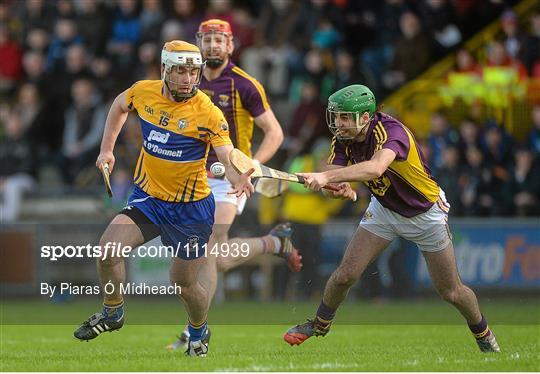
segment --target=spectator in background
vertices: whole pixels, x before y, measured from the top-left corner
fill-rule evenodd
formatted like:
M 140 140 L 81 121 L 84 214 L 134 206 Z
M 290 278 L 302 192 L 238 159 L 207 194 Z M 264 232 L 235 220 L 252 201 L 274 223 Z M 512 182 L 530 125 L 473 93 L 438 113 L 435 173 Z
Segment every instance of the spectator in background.
M 307 46 L 319 48 L 325 48 L 329 47 L 328 43 L 332 41 L 336 42 L 341 40 L 341 35 L 338 34 L 334 28 L 334 25 L 338 25 L 343 18 L 341 12 L 333 2 L 325 0 L 310 0 L 301 2 L 301 7 L 293 25 L 293 36 L 296 40 L 297 45 L 302 46 Z M 288 4 L 295 2 L 289 1 Z M 318 42 L 322 44 L 317 45 Z
M 26 40 L 29 31 L 36 28 L 51 31 L 50 28 L 54 24 L 55 18 L 54 10 L 43 0 L 25 0 L 24 2 L 20 1 L 14 2 L 15 8 L 14 12 L 17 17 L 22 20 L 23 27 L 22 38 Z
M 146 80 L 148 79 L 157 80 L 161 79 L 160 66 L 160 50 L 159 46 L 155 43 L 151 42 L 144 42 L 138 49 L 138 59 L 139 63 L 135 71 L 135 80 Z
M 466 159 L 466 153 L 468 149 L 480 147 L 480 138 L 478 125 L 471 119 L 464 119 L 459 126 L 459 132 L 458 149 L 460 154 L 460 158 L 464 163 Z
M 27 135 L 32 128 L 45 125 L 45 121 L 42 117 L 39 124 L 35 122 L 40 115 L 43 109 L 38 88 L 34 83 L 25 83 L 19 88 L 15 103 L 12 108 L 12 117 L 17 117 L 18 126 L 28 139 Z
M 460 30 L 456 25 L 456 19 L 455 8 L 451 5 L 449 1 L 443 0 L 428 0 L 420 3 L 420 14 L 426 30 L 430 35 L 434 43 L 434 52 L 437 57 L 442 57 L 462 41 L 462 35 Z
M 532 112 L 532 128 L 528 137 L 528 144 L 531 150 L 536 153 L 536 158 L 540 161 L 540 104 L 538 104 L 533 107 Z
M 241 7 L 233 9 L 233 18 L 235 26 L 234 33 L 235 33 L 234 38 L 235 48 L 233 52 L 233 60 L 238 61 L 244 50 L 250 47 L 255 43 L 255 39 L 257 32 L 257 27 L 248 9 Z
M 221 19 L 226 21 L 230 24 L 232 29 L 235 30 L 236 26 L 234 20 L 231 0 L 208 0 L 208 6 L 206 10 L 204 18 L 205 20 L 214 19 Z
M 142 5 L 142 10 L 140 14 L 141 40 L 145 42 L 160 42 L 159 37 L 161 29 L 165 16 L 162 9 L 162 5 L 161 0 L 143 0 Z
M 30 50 L 24 53 L 22 60 L 22 64 L 23 70 L 25 76 L 25 80 L 32 83 L 37 84 L 40 89 L 43 90 L 46 88 L 45 60 L 43 55 L 39 52 Z
M 508 213 L 508 205 L 509 201 L 505 192 L 505 185 L 509 182 L 512 159 L 512 141 L 503 131 L 501 127 L 492 124 L 488 126 L 484 133 L 483 141 L 482 141 L 485 165 L 489 171 L 489 194 L 489 204 L 487 198 L 485 206 L 490 205 L 490 214 L 495 215 L 503 215 Z
M 58 18 L 75 18 L 75 14 L 74 3 L 72 0 L 57 0 L 55 1 L 56 9 L 55 16 Z
M 69 19 L 58 19 L 55 24 L 55 30 L 49 46 L 47 57 L 46 70 L 49 72 L 61 71 L 65 69 L 65 59 L 68 48 L 72 45 L 81 43 L 82 39 L 77 33 L 77 29 L 73 20 Z
M 452 208 L 452 214 L 459 215 L 461 211 L 460 207 L 459 184 L 459 180 L 461 173 L 459 149 L 454 145 L 449 145 L 443 149 L 442 156 L 442 163 L 441 167 L 438 171 L 437 180 L 440 186 L 446 193 L 446 197 Z
M 186 40 L 184 29 L 181 22 L 177 20 L 173 19 L 168 19 L 170 20 L 165 21 L 161 29 L 161 45 L 168 41 L 173 40 Z
M 0 110 L 0 122 L 4 123 L 3 135 L 0 139 L 0 191 L 2 198 L 0 201 L 0 214 L 3 223 L 17 220 L 19 213 L 22 200 L 23 194 L 31 189 L 34 184 L 34 177 L 36 172 L 35 165 L 35 151 L 32 146 L 31 142 L 27 139 L 23 121 L 18 113 L 9 113 L 9 109 L 3 106 Z
M 434 176 L 439 176 L 439 170 L 443 165 L 443 150 L 451 144 L 456 144 L 459 138 L 458 134 L 449 123 L 446 116 L 441 112 L 435 112 L 431 117 L 431 131 L 428 140 L 431 150 L 431 164 Z
M 112 31 L 107 48 L 107 50 L 112 59 L 114 65 L 119 67 L 121 72 L 126 75 L 130 72 L 123 70 L 133 63 L 135 55 L 135 48 L 141 37 L 141 23 L 138 17 L 137 10 L 137 2 L 134 0 L 118 0 L 116 9 L 113 18 Z M 131 79 L 127 76 L 125 76 L 124 79 Z
M 47 54 L 47 49 L 49 45 L 49 34 L 46 29 L 40 28 L 33 28 L 35 29 L 30 29 L 25 39 L 25 50 L 30 50 L 38 52 L 45 55 Z
M 367 78 L 360 74 L 357 68 L 357 64 L 354 59 L 354 58 L 347 50 L 339 49 L 335 54 L 335 68 L 329 73 L 327 77 L 332 83 L 330 90 L 332 92 L 336 91 L 342 88 L 357 82 L 369 83 Z
M 530 76 L 540 78 L 540 12 L 537 12 L 532 15 L 530 20 L 531 24 L 531 28 L 530 33 L 525 40 L 522 47 L 521 60 L 526 67 Z
M 489 194 L 490 172 L 484 165 L 482 152 L 477 148 L 469 148 L 466 152 L 466 164 L 463 169 L 459 181 L 460 188 L 459 192 L 460 196 L 459 206 L 462 208 L 461 213 L 465 216 L 473 216 L 486 215 L 494 201 Z
M 462 48 L 457 51 L 456 56 L 456 66 L 453 72 L 460 73 L 472 74 L 476 76 L 480 76 L 482 72 L 481 68 L 474 57 L 469 50 L 465 49 L 466 48 Z
M 107 37 L 110 33 L 110 15 L 104 4 L 95 0 L 84 0 L 78 2 L 78 11 L 77 24 L 79 33 L 88 49 L 88 53 L 95 56 L 101 56 L 105 54 L 105 52 Z
M 298 70 L 303 70 L 303 61 L 299 53 L 291 48 L 291 42 L 294 42 L 293 31 L 293 25 L 299 12 L 300 2 L 277 2 L 273 1 L 266 4 L 262 11 L 259 31 L 256 35 L 253 46 L 245 49 L 240 57 L 241 66 L 250 74 L 260 81 L 270 96 L 277 97 L 285 97 L 289 91 L 290 84 L 289 70 L 291 65 L 298 65 Z
M 300 102 L 293 111 L 291 122 L 288 127 L 287 145 L 289 157 L 306 152 L 312 147 L 315 140 L 325 135 L 328 132 L 325 120 L 326 107 L 320 99 L 318 86 L 312 81 L 304 81 L 302 88 Z
M 106 112 L 101 102 L 99 95 L 95 89 L 94 83 L 88 79 L 82 78 L 74 81 L 72 85 L 72 90 L 73 104 L 65 111 L 65 123 L 62 150 L 63 165 L 62 170 L 65 182 L 70 184 L 74 182 L 79 172 L 87 167 L 94 167 L 94 160 L 98 150 L 106 119 Z
M 307 52 L 304 57 L 304 72 L 292 80 L 290 89 L 289 98 L 291 102 L 298 103 L 300 99 L 300 94 L 303 82 L 307 80 L 315 83 L 319 88 L 319 92 L 321 100 L 326 100 L 331 93 L 332 82 L 329 74 L 332 70 L 333 61 L 331 54 L 327 51 L 314 48 Z
M 203 15 L 197 7 L 195 0 L 173 0 L 173 7 L 172 11 L 174 20 L 179 21 L 183 30 L 183 35 L 186 36 L 180 39 L 193 43 L 196 43 L 195 36 L 197 33 L 199 25 L 203 20 Z M 167 39 L 168 41 L 173 39 Z
M 0 24 L 0 56 L 2 56 L 0 59 L 0 95 L 6 94 L 14 88 L 16 83 L 22 76 L 22 53 L 18 44 L 11 40 L 8 29 L 6 25 Z
M 317 25 L 317 27 L 312 34 L 311 39 L 311 45 L 316 48 L 334 50 L 339 46 L 343 38 L 339 31 L 337 30 L 329 19 L 325 17 L 321 17 Z
M 537 163 L 535 166 L 535 157 L 533 152 L 525 148 L 521 148 L 515 154 L 515 166 L 512 171 L 508 185 L 507 195 L 512 201 L 514 208 L 514 214 L 521 216 L 536 215 L 540 213 L 540 171 Z
M 502 41 L 507 52 L 509 56 L 513 59 L 518 59 L 522 54 L 522 49 L 525 42 L 527 36 L 519 27 L 519 20 L 517 16 L 513 11 L 509 9 L 504 12 L 501 16 L 501 24 L 504 36 Z
M 383 75 L 383 84 L 387 89 L 392 90 L 397 88 L 407 81 L 413 79 L 426 69 L 432 60 L 432 54 L 431 49 L 432 41 L 426 34 L 422 32 L 420 20 L 416 14 L 412 12 L 407 12 L 400 16 L 400 24 L 401 36 L 394 41 L 393 46 L 394 55 L 389 70 Z
M 117 88 L 117 82 L 115 78 L 112 73 L 112 63 L 109 58 L 104 56 L 100 56 L 92 59 L 90 65 L 90 69 L 93 75 L 96 80 L 96 86 L 98 90 L 102 95 L 104 102 L 108 102 L 113 96 L 121 88 Z
M 513 58 L 508 53 L 505 48 L 504 44 L 499 41 L 495 41 L 490 43 L 488 47 L 488 51 L 486 63 L 483 69 L 484 80 L 486 78 L 486 74 L 489 70 L 489 68 L 505 68 L 511 71 L 515 71 L 519 79 L 523 79 L 527 77 L 527 71 L 524 66 L 521 62 Z
M 482 72 L 481 68 L 477 63 L 471 52 L 464 48 L 460 48 L 456 54 L 456 64 L 453 70 L 448 73 L 446 79 L 446 85 L 440 87 L 441 96 L 447 106 L 453 106 L 456 99 L 460 99 L 467 105 L 472 105 L 481 102 L 483 94 L 482 77 Z
M 353 46 L 357 45 L 358 35 L 367 32 L 370 37 L 366 38 L 367 47 L 360 51 L 360 60 L 372 77 L 375 77 L 379 90 L 381 84 L 380 79 L 391 64 L 394 52 L 394 41 L 401 35 L 399 21 L 402 15 L 410 10 L 408 5 L 405 0 L 385 0 L 384 2 L 378 1 L 372 1 L 363 11 L 361 18 L 348 15 L 349 22 L 355 25 L 350 31 L 346 31 L 347 46 Z M 348 2 L 352 8 L 357 7 L 362 7 L 362 2 Z M 367 26 L 369 30 L 364 30 L 363 27 Z
M 57 101 L 62 111 L 70 104 L 72 92 L 72 84 L 76 79 L 84 77 L 87 78 L 91 78 L 92 74 L 88 66 L 88 56 L 84 45 L 80 44 L 73 44 L 66 49 L 64 68 L 55 70 L 52 75 L 52 80 L 53 84 L 47 87 L 47 96 L 49 97 L 49 101 Z

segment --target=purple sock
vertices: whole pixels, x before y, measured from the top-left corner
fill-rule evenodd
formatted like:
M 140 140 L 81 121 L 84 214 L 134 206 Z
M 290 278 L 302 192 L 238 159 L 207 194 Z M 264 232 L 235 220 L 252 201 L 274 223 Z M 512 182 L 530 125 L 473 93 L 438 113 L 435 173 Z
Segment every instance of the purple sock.
M 324 327 L 330 324 L 331 324 L 336 312 L 336 309 L 331 308 L 326 305 L 325 305 L 323 301 L 322 300 L 318 308 L 316 316 L 317 318 L 317 323 L 323 326 Z
M 482 318 L 481 321 L 477 324 L 472 325 L 470 324 L 468 325 L 473 335 L 476 339 L 481 339 L 490 334 L 490 331 L 486 320 L 482 314 Z

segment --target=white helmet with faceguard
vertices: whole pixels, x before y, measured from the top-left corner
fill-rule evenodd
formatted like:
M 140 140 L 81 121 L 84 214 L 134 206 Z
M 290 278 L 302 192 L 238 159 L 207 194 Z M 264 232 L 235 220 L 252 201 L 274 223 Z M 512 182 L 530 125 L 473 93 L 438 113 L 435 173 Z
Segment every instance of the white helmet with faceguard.
M 230 24 L 226 21 L 218 19 L 211 19 L 201 23 L 196 35 L 197 43 L 204 56 L 207 67 L 213 69 L 219 68 L 224 63 L 226 58 L 232 53 L 234 47 L 232 30 Z
M 202 56 L 198 47 L 192 44 L 183 41 L 176 40 L 165 43 L 161 54 L 162 74 L 162 80 L 173 97 L 177 101 L 181 101 L 193 97 L 197 92 L 202 76 L 202 69 L 204 65 Z M 183 69 L 190 71 L 197 68 L 195 79 L 187 84 L 179 79 L 180 74 Z M 174 69 L 179 74 L 174 74 Z

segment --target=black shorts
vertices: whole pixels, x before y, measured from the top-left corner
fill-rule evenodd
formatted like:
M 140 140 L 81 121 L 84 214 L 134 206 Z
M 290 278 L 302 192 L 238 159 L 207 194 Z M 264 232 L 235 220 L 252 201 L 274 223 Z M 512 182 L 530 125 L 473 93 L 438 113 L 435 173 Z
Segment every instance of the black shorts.
M 132 206 L 128 206 L 118 213 L 128 216 L 140 229 L 144 239 L 145 243 L 150 241 L 156 237 L 161 235 L 161 231 L 159 227 L 150 220 L 141 210 L 136 207 Z

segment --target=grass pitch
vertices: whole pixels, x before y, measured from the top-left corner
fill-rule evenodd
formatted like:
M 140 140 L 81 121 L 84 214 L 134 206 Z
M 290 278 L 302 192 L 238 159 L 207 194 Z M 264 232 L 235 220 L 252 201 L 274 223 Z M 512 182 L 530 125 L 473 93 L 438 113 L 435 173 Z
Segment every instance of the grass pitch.
M 479 352 L 472 337 L 456 312 L 441 302 L 422 302 L 392 303 L 381 307 L 363 303 L 347 303 L 340 311 L 330 334 L 323 338 L 311 338 L 299 347 L 291 347 L 282 341 L 282 335 L 287 328 L 313 314 L 316 304 L 296 304 L 231 303 L 214 308 L 210 317 L 212 336 L 209 356 L 205 358 L 186 358 L 182 352 L 168 352 L 163 348 L 182 329 L 177 325 L 150 324 L 148 319 L 150 315 L 157 324 L 173 311 L 178 315 L 181 309 L 176 303 L 137 302 L 128 303 L 126 311 L 127 323 L 120 332 L 106 333 L 87 343 L 77 341 L 71 336 L 79 321 L 96 311 L 96 302 L 78 302 L 60 306 L 52 304 L 3 301 L 0 343 L 2 371 L 425 371 L 540 371 L 539 311 L 537 302 L 488 303 L 484 311 L 491 321 L 503 353 L 499 354 L 483 354 Z M 35 324 L 16 324 L 21 318 Z M 53 324 L 63 319 L 66 324 Z

